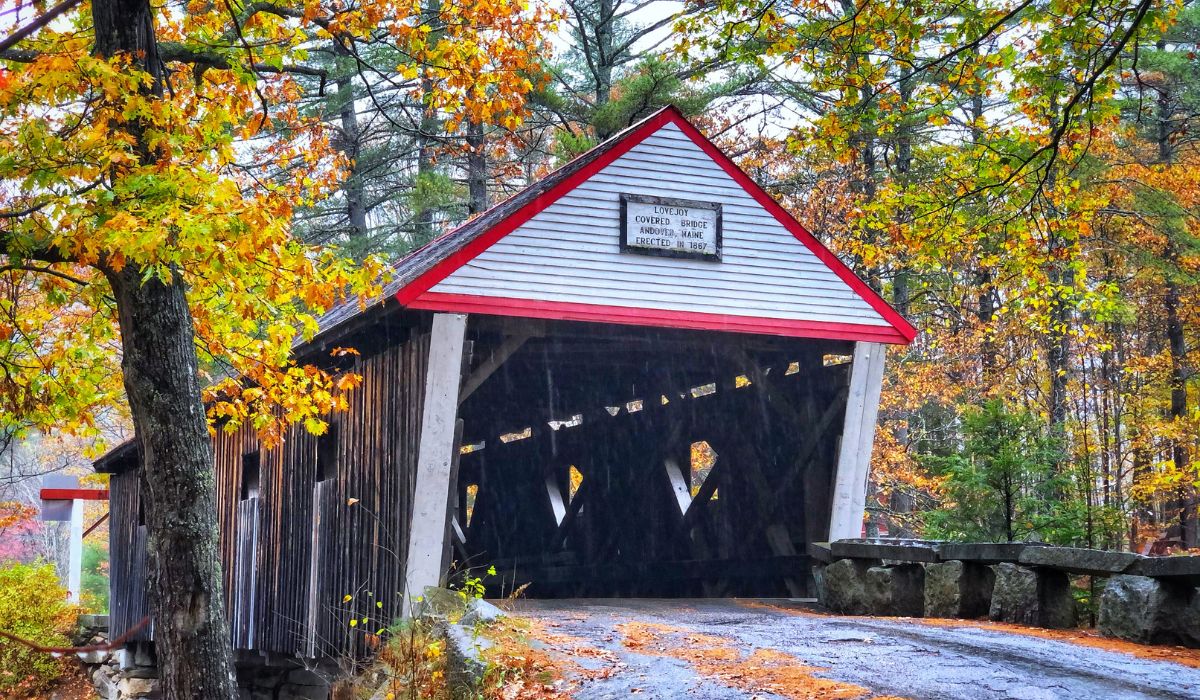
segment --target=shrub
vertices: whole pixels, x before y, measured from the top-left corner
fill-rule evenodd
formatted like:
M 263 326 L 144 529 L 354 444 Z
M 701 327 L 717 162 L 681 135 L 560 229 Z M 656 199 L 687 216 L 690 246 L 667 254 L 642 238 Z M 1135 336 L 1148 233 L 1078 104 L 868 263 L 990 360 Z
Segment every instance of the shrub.
M 83 549 L 81 580 L 81 596 L 86 608 L 90 612 L 103 614 L 109 612 L 109 555 L 106 545 L 93 542 L 86 542 Z
M 1060 448 L 1060 441 L 1047 434 L 1043 421 L 1027 411 L 1012 411 L 999 400 L 992 400 L 965 412 L 962 418 L 963 443 L 957 452 L 924 458 L 931 474 L 940 479 L 944 498 L 940 509 L 925 514 L 926 536 L 936 539 L 976 541 L 1011 541 L 1035 538 L 1052 544 L 1093 547 L 1098 542 L 1118 542 L 1124 528 L 1120 509 L 1092 504 L 1085 491 L 1075 486 L 1095 480 L 1086 468 L 1073 467 Z
M 1047 540 L 1046 531 L 1056 520 L 1064 505 L 1061 493 L 1066 487 L 1053 466 L 1060 455 L 1057 443 L 1045 434 L 1039 421 L 1029 412 L 1011 412 L 1000 400 L 991 400 L 963 414 L 964 443 L 960 451 L 943 457 L 928 457 L 925 463 L 934 475 L 942 479 L 946 501 L 940 509 L 926 516 L 926 534 L 935 538 L 974 541 L 1011 541 L 1024 539 L 1034 533 Z
M 52 564 L 15 564 L 0 570 L 0 629 L 33 642 L 47 646 L 70 646 L 69 633 L 77 621 L 78 607 L 67 602 L 68 591 L 59 583 Z M 0 697 L 19 696 L 33 696 L 53 683 L 65 670 L 64 661 L 0 637 Z

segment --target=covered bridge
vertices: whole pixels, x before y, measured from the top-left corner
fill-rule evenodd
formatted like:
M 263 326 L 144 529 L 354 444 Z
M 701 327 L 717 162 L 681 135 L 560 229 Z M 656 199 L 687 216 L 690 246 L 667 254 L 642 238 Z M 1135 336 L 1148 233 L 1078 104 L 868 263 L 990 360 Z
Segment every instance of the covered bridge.
M 908 343 L 915 330 L 672 107 L 618 134 L 522 192 L 401 260 L 384 297 L 362 311 L 354 304 L 328 314 L 317 337 L 298 351 L 312 361 L 327 361 L 331 347 L 354 346 L 362 354 L 349 360 L 365 381 L 321 438 L 296 429 L 279 450 L 261 451 L 251 429 L 216 437 L 216 479 L 226 591 L 236 649 L 310 658 L 361 652 L 370 633 L 401 615 L 407 597 L 460 572 L 497 568 L 485 582 L 497 596 L 528 584 L 528 596 L 765 596 L 809 594 L 811 583 L 806 543 L 859 535 L 886 343 Z M 145 527 L 140 523 L 138 447 L 131 442 L 96 462 L 111 474 L 112 629 L 132 627 L 145 613 Z

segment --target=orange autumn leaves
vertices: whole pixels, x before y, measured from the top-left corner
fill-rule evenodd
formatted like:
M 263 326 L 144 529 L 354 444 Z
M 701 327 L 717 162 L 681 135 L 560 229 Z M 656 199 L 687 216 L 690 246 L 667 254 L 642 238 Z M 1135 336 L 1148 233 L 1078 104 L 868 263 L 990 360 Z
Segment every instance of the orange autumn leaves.
M 328 70 L 311 62 L 310 51 L 333 42 L 353 56 L 363 72 L 375 70 L 359 52 L 386 46 L 405 63 L 395 70 L 412 99 L 456 125 L 462 122 L 516 124 L 524 117 L 526 96 L 542 82 L 535 63 L 551 13 L 506 0 L 425 4 L 382 0 L 349 6 L 339 0 L 287 3 L 218 3 L 198 0 L 156 8 L 155 28 L 164 70 L 159 82 L 121 57 L 95 57 L 88 2 L 18 44 L 19 61 L 7 61 L 0 87 L 0 207 L 5 223 L 0 239 L 0 399 L 0 430 L 54 429 L 93 435 L 96 413 L 122 400 L 116 310 L 103 272 L 135 265 L 147 275 L 187 285 L 210 420 L 230 428 L 252 424 L 268 447 L 280 441 L 288 424 L 298 423 L 321 433 L 327 413 L 342 409 L 359 379 L 298 363 L 290 354 L 297 340 L 315 336 L 320 316 L 337 305 L 377 295 L 385 266 L 379 260 L 352 261 L 333 249 L 309 246 L 291 235 L 292 214 L 339 188 L 349 163 L 332 144 L 328 125 L 300 107 L 303 96 L 324 89 Z M 129 134 L 143 134 L 144 154 Z
M 972 628 L 1008 634 L 1022 635 L 1120 653 L 1147 660 L 1168 661 L 1193 668 L 1200 668 L 1200 650 L 1177 646 L 1140 644 L 1104 636 L 1091 629 L 1050 629 L 996 621 L 942 618 L 901 618 L 905 624 L 909 624 L 948 628 Z M 827 613 L 799 607 L 756 602 L 745 602 L 746 607 L 769 610 L 789 615 L 819 617 L 831 615 Z M 895 622 L 898 618 L 864 616 L 869 619 L 889 620 Z
M 796 700 L 833 700 L 867 698 L 874 700 L 898 700 L 872 695 L 866 687 L 816 676 L 822 669 L 806 665 L 792 655 L 772 649 L 758 649 L 748 653 L 736 647 L 727 639 L 655 623 L 631 622 L 617 625 L 624 646 L 636 653 L 676 658 L 687 662 L 701 675 L 733 688 L 751 692 L 766 692 Z

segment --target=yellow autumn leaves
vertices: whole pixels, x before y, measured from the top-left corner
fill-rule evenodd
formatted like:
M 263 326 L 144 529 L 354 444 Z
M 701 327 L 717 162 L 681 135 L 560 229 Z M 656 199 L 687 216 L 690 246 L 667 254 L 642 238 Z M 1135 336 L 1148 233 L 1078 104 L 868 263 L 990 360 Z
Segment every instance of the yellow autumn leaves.
M 352 261 L 333 250 L 305 245 L 292 236 L 291 220 L 296 207 L 314 203 L 337 189 L 346 173 L 347 158 L 331 145 L 328 125 L 299 108 L 300 98 L 317 86 L 298 80 L 291 69 L 305 64 L 314 45 L 329 40 L 354 49 L 358 42 L 388 41 L 412 68 L 403 72 L 414 99 L 447 116 L 452 124 L 499 120 L 515 125 L 523 117 L 525 96 L 535 87 L 537 56 L 551 12 L 507 0 L 443 2 L 433 15 L 420 2 L 385 0 L 350 6 L 335 1 L 309 0 L 293 3 L 216 4 L 196 1 L 158 7 L 155 27 L 165 69 L 159 78 L 133 68 L 129 57 L 94 57 L 89 3 L 85 3 L 18 45 L 31 58 L 8 64 L 0 92 L 0 210 L 5 217 L 0 275 L 0 359 L 8 371 L 0 381 L 0 428 L 89 431 L 96 412 L 121 401 L 121 388 L 114 306 L 102 272 L 135 265 L 147 275 L 186 284 L 213 429 L 253 425 L 267 447 L 280 443 L 292 423 L 320 433 L 329 412 L 344 409 L 359 380 L 352 372 L 339 374 L 296 362 L 291 349 L 319 332 L 318 318 L 336 306 L 378 296 L 386 266 L 379 260 Z M 34 252 L 61 262 L 33 264 L 25 257 Z

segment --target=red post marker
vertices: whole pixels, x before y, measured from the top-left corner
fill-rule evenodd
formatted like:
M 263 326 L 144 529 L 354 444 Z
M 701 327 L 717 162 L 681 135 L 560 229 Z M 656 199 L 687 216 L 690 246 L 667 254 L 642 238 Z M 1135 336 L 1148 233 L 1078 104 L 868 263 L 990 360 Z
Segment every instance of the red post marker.
M 107 489 L 79 489 L 57 488 L 44 488 L 40 490 L 40 498 L 44 500 L 94 500 L 99 501 L 108 500 L 109 492 Z
M 42 519 L 49 521 L 64 521 L 68 523 L 69 542 L 68 553 L 68 576 L 67 585 L 70 602 L 78 602 L 81 585 L 82 553 L 82 540 L 85 535 L 83 522 L 85 501 L 106 501 L 109 497 L 109 489 L 90 489 L 80 488 L 77 477 L 61 475 L 48 475 L 43 478 L 43 487 L 39 494 L 42 501 Z

